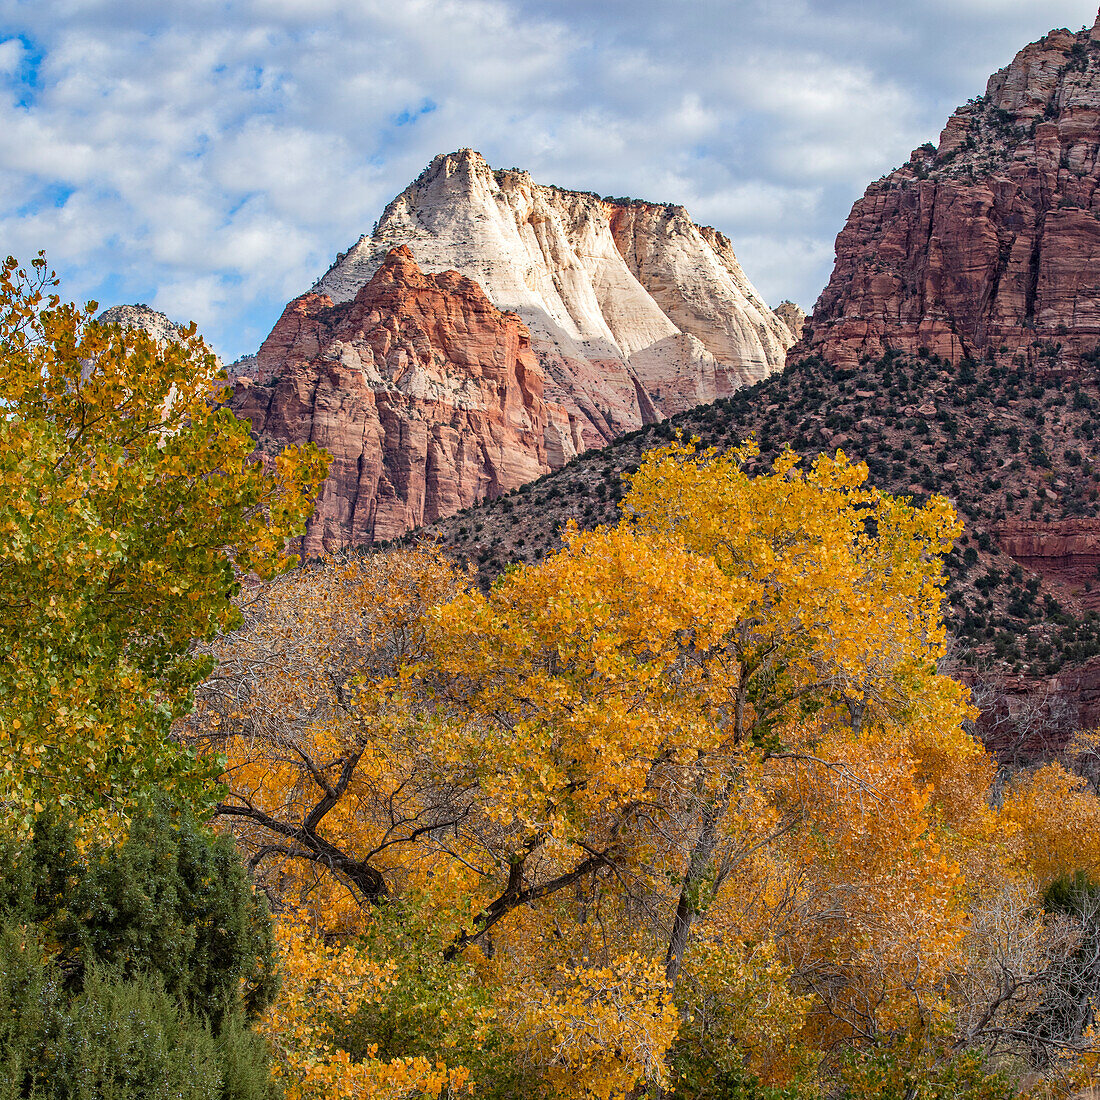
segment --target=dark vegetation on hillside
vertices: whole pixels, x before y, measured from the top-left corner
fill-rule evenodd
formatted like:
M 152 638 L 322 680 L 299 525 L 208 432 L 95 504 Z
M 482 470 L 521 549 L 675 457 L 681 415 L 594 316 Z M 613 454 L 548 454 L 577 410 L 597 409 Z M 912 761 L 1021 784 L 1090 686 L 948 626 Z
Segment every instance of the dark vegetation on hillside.
M 0 1095 L 6 1100 L 275 1100 L 282 1094 L 271 1078 L 268 1051 L 250 1025 L 272 1000 L 277 989 L 269 913 L 230 837 L 214 835 L 187 811 L 161 799 L 150 811 L 136 813 L 125 841 L 80 849 L 70 822 L 43 812 L 26 842 L 0 838 Z
M 1048 524 L 1100 515 L 1100 468 L 1095 449 L 1100 427 L 1100 394 L 1095 376 L 1070 378 L 964 359 L 958 366 L 934 356 L 906 357 L 890 353 L 853 371 L 835 369 L 814 357 L 795 362 L 782 373 L 725 399 L 628 434 L 603 450 L 586 452 L 561 469 L 515 491 L 416 532 L 411 538 L 435 538 L 456 556 L 474 563 L 484 584 L 513 562 L 535 562 L 560 545 L 560 528 L 571 519 L 584 529 L 616 521 L 626 475 L 636 469 L 641 453 L 682 435 L 721 450 L 754 436 L 762 450 L 754 468 L 764 471 L 786 443 L 807 458 L 840 448 L 868 464 L 870 481 L 883 489 L 922 500 L 932 493 L 944 493 L 956 506 L 966 530 L 946 562 L 949 577 L 945 615 L 957 643 L 957 660 L 966 668 L 1045 678 L 1100 653 L 1100 616 L 1090 605 L 1100 602 L 1100 576 L 1077 590 L 1047 583 L 1001 551 L 998 540 L 1007 524 Z

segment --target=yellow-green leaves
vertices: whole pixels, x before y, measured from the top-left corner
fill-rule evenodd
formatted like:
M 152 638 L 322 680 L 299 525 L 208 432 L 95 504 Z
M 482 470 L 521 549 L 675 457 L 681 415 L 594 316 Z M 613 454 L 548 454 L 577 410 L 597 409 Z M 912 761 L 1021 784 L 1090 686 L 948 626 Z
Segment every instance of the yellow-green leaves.
M 315 449 L 281 456 L 272 474 L 250 459 L 254 448 L 247 425 L 211 403 L 224 386 L 214 357 L 192 330 L 178 343 L 162 347 L 144 333 L 96 324 L 89 308 L 59 304 L 41 263 L 30 276 L 9 259 L 0 270 L 0 747 L 4 762 L 0 803 L 17 829 L 25 826 L 39 804 L 66 804 L 74 815 L 101 822 L 155 787 L 176 785 L 183 795 L 202 801 L 210 771 L 168 738 L 168 725 L 189 706 L 191 686 L 209 671 L 209 660 L 189 655 L 190 643 L 234 622 L 235 568 L 270 575 L 285 567 L 284 543 L 303 527 L 327 463 Z

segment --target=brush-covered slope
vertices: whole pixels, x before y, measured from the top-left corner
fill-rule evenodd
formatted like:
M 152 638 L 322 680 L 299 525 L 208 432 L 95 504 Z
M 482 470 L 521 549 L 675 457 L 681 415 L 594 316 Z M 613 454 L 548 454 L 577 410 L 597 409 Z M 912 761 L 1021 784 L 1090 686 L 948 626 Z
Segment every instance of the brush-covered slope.
M 936 491 L 952 499 L 967 529 L 947 561 L 949 576 L 945 614 L 956 642 L 954 658 L 960 668 L 1017 684 L 1054 677 L 1089 717 L 1100 717 L 1100 667 L 1089 659 L 1100 655 L 1100 466 L 1095 445 L 1100 432 L 1100 388 L 1089 380 L 1067 391 L 1059 380 L 1020 366 L 891 354 L 846 370 L 812 357 L 789 364 L 785 372 L 728 398 L 632 433 L 605 450 L 587 452 L 562 469 L 491 503 L 461 513 L 414 534 L 439 540 L 456 557 L 474 562 L 486 582 L 511 561 L 536 561 L 560 545 L 560 527 L 571 518 L 584 528 L 617 520 L 624 475 L 635 469 L 644 451 L 671 439 L 676 431 L 722 449 L 754 436 L 763 451 L 755 467 L 763 471 L 786 442 L 807 457 L 839 448 L 868 463 L 872 484 L 919 498 Z

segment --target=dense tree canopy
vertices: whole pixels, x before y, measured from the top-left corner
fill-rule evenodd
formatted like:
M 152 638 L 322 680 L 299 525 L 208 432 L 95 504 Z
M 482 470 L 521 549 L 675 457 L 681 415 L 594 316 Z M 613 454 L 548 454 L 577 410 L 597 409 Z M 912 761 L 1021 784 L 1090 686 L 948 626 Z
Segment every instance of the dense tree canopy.
M 189 1011 L 219 1026 L 231 1016 L 256 1016 L 271 1000 L 275 989 L 270 918 L 263 897 L 253 891 L 250 877 L 230 839 L 196 823 L 190 812 L 160 799 L 134 813 L 123 840 L 78 850 L 73 826 L 48 813 L 40 816 L 27 843 L 8 843 L 0 854 L 0 925 L 32 927 L 63 975 L 65 992 L 79 995 L 90 973 L 102 968 L 121 978 L 151 976 Z
M 43 805 L 59 806 L 88 824 L 103 821 L 160 788 L 174 787 L 196 802 L 206 797 L 211 773 L 168 738 L 170 722 L 188 709 L 193 685 L 211 670 L 208 658 L 190 653 L 192 642 L 233 626 L 238 574 L 274 575 L 290 563 L 283 550 L 287 539 L 302 529 L 327 463 L 316 449 L 289 448 L 267 469 L 253 459 L 248 425 L 216 405 L 225 376 L 193 328 L 179 342 L 161 346 L 145 333 L 94 322 L 94 302 L 83 308 L 59 302 L 41 256 L 27 272 L 9 258 L 0 269 L 0 742 L 3 757 L 0 800 L 8 824 L 25 831 Z
M 699 456 L 680 444 L 649 454 L 632 482 L 618 527 L 569 535 L 566 548 L 537 566 L 513 569 L 482 594 L 431 550 L 396 551 L 314 564 L 260 592 L 240 629 L 214 643 L 219 672 L 204 688 L 188 734 L 227 755 L 229 794 L 221 806 L 274 902 L 293 918 L 281 931 L 289 981 L 267 1024 L 293 1096 L 346 1087 L 368 1097 L 431 1095 L 471 1078 L 478 1096 L 527 1072 L 555 1097 L 623 1097 L 644 1083 L 688 1099 L 768 1086 L 812 1096 L 828 1078 L 857 1095 L 928 1089 L 991 1097 L 1008 1088 L 981 1068 L 990 1056 L 1017 1068 L 1039 1061 L 1027 1026 L 1079 926 L 1042 908 L 1043 891 L 1063 873 L 1100 871 L 1100 803 L 1084 782 L 1054 764 L 1011 785 L 997 805 L 992 760 L 965 730 L 972 713 L 964 687 L 936 671 L 943 652 L 940 561 L 959 528 L 946 500 L 921 506 L 868 488 L 863 465 L 823 455 L 807 469 L 786 452 L 768 476 L 747 476 L 744 451 Z M 448 962 L 454 1031 L 425 1062 L 425 1051 L 394 1041 L 416 986 L 407 937 L 380 936 L 397 921 Z M 473 1066 L 468 1038 L 501 1053 L 495 1066 Z M 1058 1048 L 1070 1054 L 1092 1043 L 1080 1033 Z M 338 1008 L 309 1016 L 316 997 Z
M 960 528 L 945 499 L 919 506 L 866 485 L 867 468 L 837 452 L 806 465 L 786 450 L 763 477 L 745 473 L 755 447 L 700 454 L 679 442 L 649 454 L 631 480 L 618 526 L 567 534 L 565 548 L 537 565 L 510 569 L 485 593 L 431 547 L 353 555 L 288 569 L 287 540 L 301 530 L 327 461 L 308 447 L 259 464 L 247 427 L 222 408 L 218 365 L 193 332 L 167 347 L 58 302 L 41 261 L 28 274 L 9 260 L 0 273 L 0 737 L 9 854 L 0 885 L 0 1000 L 12 1007 L 1 1053 L 22 1093 L 48 1050 L 57 1081 L 91 1058 L 101 1077 L 144 1058 L 131 1092 L 189 1050 L 206 1069 L 187 1085 L 194 1094 L 409 1100 L 429 1096 L 601 1098 L 937 1097 L 1002 1100 L 1023 1071 L 1074 1087 L 1100 1058 L 1095 1039 L 1100 818 L 1094 732 L 1070 746 L 1080 775 L 1054 762 L 1006 777 L 967 730 L 974 712 L 964 687 L 943 674 L 942 562 Z M 266 918 L 235 855 L 169 803 L 211 809 L 221 772 L 219 815 L 275 909 L 281 985 L 274 993 Z
M 7 842 L 0 851 L 0 1096 L 5 1100 L 278 1100 L 265 1039 L 247 1026 L 274 993 L 270 919 L 231 840 L 196 823 L 189 812 L 158 799 L 153 808 L 134 812 L 124 840 L 77 849 L 74 828 L 50 814 L 38 817 L 29 843 Z

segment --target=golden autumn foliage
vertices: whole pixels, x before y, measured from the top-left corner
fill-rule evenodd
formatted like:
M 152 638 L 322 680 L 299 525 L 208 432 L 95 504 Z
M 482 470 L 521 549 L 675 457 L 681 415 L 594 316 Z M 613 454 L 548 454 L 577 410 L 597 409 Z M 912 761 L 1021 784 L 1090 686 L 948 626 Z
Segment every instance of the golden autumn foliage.
M 274 1074 L 286 1090 L 287 1100 L 409 1100 L 413 1098 L 466 1095 L 468 1074 L 462 1067 L 450 1068 L 421 1056 L 383 1060 L 372 1055 L 354 1062 L 346 1051 L 335 1045 L 331 1030 L 324 1021 L 353 1015 L 363 1004 L 378 1000 L 382 988 L 395 982 L 393 963 L 377 963 L 351 945 L 326 945 L 308 923 L 286 920 L 277 927 L 282 987 L 277 1005 L 262 1018 L 261 1027 L 275 1055 Z
M 0 735 L 3 762 L 0 799 L 9 828 L 24 830 L 43 805 L 57 807 L 92 828 L 121 813 L 126 803 L 161 787 L 202 802 L 211 772 L 168 738 L 169 723 L 189 708 L 192 686 L 211 670 L 209 661 L 189 653 L 191 642 L 232 626 L 238 614 L 233 602 L 237 571 L 270 577 L 290 564 L 283 544 L 303 527 L 327 463 L 316 449 L 288 449 L 268 472 L 250 459 L 254 448 L 247 425 L 213 405 L 225 378 L 194 328 L 176 343 L 161 348 L 148 335 L 94 322 L 94 302 L 83 308 L 59 302 L 41 256 L 27 273 L 9 258 L 0 269 Z
M 433 801 L 439 793 L 439 773 L 404 716 L 377 711 L 365 697 L 365 686 L 387 684 L 404 662 L 422 658 L 429 609 L 452 596 L 461 584 L 452 567 L 432 552 L 361 556 L 307 565 L 247 598 L 241 628 L 213 642 L 218 671 L 206 682 L 195 711 L 182 728 L 192 738 L 225 754 L 230 792 L 220 810 L 234 821 L 239 839 L 253 855 L 260 878 L 317 915 L 328 928 L 362 929 L 362 896 L 380 897 L 417 886 L 429 869 L 389 855 L 415 845 L 421 860 L 432 846 L 431 827 L 447 819 L 448 807 Z
M 214 643 L 220 672 L 204 687 L 189 735 L 226 755 L 229 793 L 221 807 L 270 894 L 307 919 L 272 1033 L 316 1028 L 288 1041 L 300 1058 L 317 1056 L 333 1095 L 402 1096 L 405 1084 L 359 1085 L 395 1062 L 369 1054 L 347 1060 L 314 995 L 328 963 L 309 946 L 320 933 L 350 949 L 365 997 L 401 958 L 372 935 L 385 914 L 408 913 L 432 932 L 433 960 L 479 976 L 478 1034 L 502 1036 L 499 1060 L 536 1076 L 544 1095 L 609 1100 L 656 1089 L 687 1100 L 702 1078 L 738 1080 L 809 1095 L 822 1075 L 841 1073 L 853 1091 L 917 1071 L 998 1093 L 958 1051 L 1024 1058 L 1021 1030 L 1043 1008 L 1054 970 L 1082 926 L 1043 912 L 1043 891 L 1061 875 L 1100 871 L 1100 803 L 1090 787 L 1057 764 L 1020 778 L 996 802 L 992 761 L 965 728 L 973 713 L 964 687 L 937 671 L 944 649 L 941 558 L 960 528 L 946 500 L 919 506 L 866 486 L 866 468 L 837 452 L 806 467 L 786 452 L 768 476 L 747 476 L 744 450 L 700 455 L 678 443 L 645 456 L 614 528 L 567 533 L 565 549 L 538 565 L 510 570 L 483 594 L 432 550 L 395 551 L 315 564 L 258 592 L 239 631 Z M 432 1059 L 415 1065 L 427 1094 L 468 1081 L 476 1096 L 494 1096 L 493 1071 Z M 383 1030 L 405 1010 L 383 996 L 370 1025 Z M 1076 1056 L 1093 1042 L 1084 1034 L 1062 1045 Z M 837 1061 L 845 1049 L 871 1060 Z
M 503 1014 L 525 1058 L 539 1069 L 551 1095 L 563 1098 L 590 1096 L 600 1100 L 627 1095 L 641 1078 L 659 1086 L 668 1083 L 663 1059 L 678 1031 L 679 1014 L 672 1000 L 659 962 L 634 953 L 610 958 L 604 965 L 559 967 L 549 975 L 511 986 L 502 1002 Z
M 1086 780 L 1069 772 L 1058 763 L 1050 763 L 1022 777 L 1005 794 L 1003 817 L 1010 830 L 1009 842 L 1020 849 L 1019 857 L 1044 886 L 1068 871 L 1083 870 L 1096 880 L 1100 880 L 1100 802 Z

